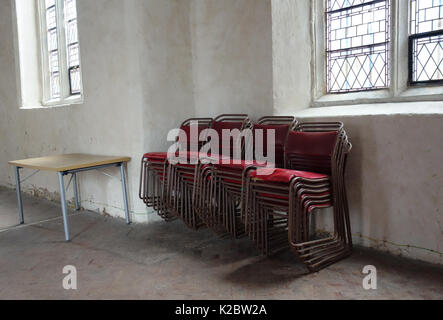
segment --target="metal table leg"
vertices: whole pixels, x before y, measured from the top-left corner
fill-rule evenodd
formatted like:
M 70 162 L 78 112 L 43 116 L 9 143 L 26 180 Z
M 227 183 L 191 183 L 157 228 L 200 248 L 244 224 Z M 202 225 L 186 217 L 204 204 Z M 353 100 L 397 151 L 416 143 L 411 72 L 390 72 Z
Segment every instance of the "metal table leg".
M 79 200 L 78 193 L 77 177 L 76 173 L 73 173 L 73 186 L 75 202 L 75 210 L 78 211 L 80 210 Z
M 70 241 L 69 229 L 68 220 L 68 212 L 67 207 L 65 189 L 63 176 L 64 178 L 64 173 L 62 172 L 58 172 L 59 181 L 60 189 L 61 200 L 63 219 L 64 224 L 65 238 L 66 242 Z
M 23 208 L 22 201 L 21 193 L 20 176 L 20 172 L 19 174 L 20 167 L 15 166 L 14 169 L 15 172 L 16 186 L 17 199 L 19 212 L 20 224 L 24 224 Z
M 128 224 L 130 224 L 130 218 L 129 214 L 128 203 L 126 187 L 126 181 L 125 174 L 124 163 L 121 163 L 120 165 L 121 177 L 122 187 L 124 204 L 126 220 L 127 225 Z

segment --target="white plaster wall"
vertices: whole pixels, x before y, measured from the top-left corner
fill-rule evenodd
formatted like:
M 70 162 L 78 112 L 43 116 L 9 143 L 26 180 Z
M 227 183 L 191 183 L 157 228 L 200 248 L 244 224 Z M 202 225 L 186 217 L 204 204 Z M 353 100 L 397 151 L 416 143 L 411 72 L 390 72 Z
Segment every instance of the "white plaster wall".
M 183 120 L 194 116 L 194 107 L 192 69 L 192 49 L 190 27 L 190 10 L 191 0 L 176 0 L 172 1 L 152 0 L 141 0 L 139 11 L 137 15 L 141 25 L 137 37 L 142 45 L 139 48 L 139 63 L 144 82 L 143 91 L 144 106 L 143 111 L 143 150 L 160 151 L 165 151 L 169 144 L 166 139 L 168 131 L 179 126 Z
M 196 114 L 200 116 L 212 116 L 223 113 L 249 113 L 252 118 L 272 114 L 272 43 L 271 20 L 271 0 L 194 0 L 192 4 L 191 13 L 194 94 Z
M 18 88 L 19 104 L 24 107 L 33 107 L 41 104 L 42 91 L 40 83 L 40 63 L 41 59 L 39 47 L 38 34 L 40 26 L 37 18 L 38 6 L 36 1 L 15 1 L 15 10 L 21 14 L 16 17 L 17 22 L 13 28 L 14 38 L 15 44 L 15 48 L 20 48 L 17 58 L 16 67 L 19 71 L 16 75 Z
M 279 114 L 289 114 L 297 110 L 305 108 L 310 105 L 311 99 L 311 30 L 310 26 L 311 8 L 311 0 L 272 0 L 272 54 L 273 82 L 273 103 L 274 111 Z

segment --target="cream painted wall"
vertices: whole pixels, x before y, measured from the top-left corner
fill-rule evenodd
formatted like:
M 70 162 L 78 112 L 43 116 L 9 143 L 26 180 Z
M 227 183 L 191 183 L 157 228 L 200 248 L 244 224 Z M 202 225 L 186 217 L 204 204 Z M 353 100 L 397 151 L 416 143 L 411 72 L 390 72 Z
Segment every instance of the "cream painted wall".
M 191 8 L 191 17 L 194 94 L 196 114 L 200 116 L 212 116 L 223 113 L 249 113 L 252 118 L 272 114 L 272 43 L 271 20 L 271 0 L 193 0 Z
M 37 2 L 31 1 L 16 1 L 12 9 L 21 14 L 16 16 L 16 23 L 13 27 L 13 31 L 15 39 L 15 48 L 20 48 L 16 61 L 16 68 L 20 70 L 16 76 L 18 81 L 16 81 L 19 93 L 19 104 L 24 107 L 34 107 L 41 104 L 42 88 L 40 78 L 40 63 L 41 59 L 38 39 L 39 25 L 37 17 L 38 7 Z
M 139 10 L 136 15 L 141 24 L 136 38 L 140 41 L 139 50 L 139 63 L 141 72 L 144 79 L 143 96 L 144 103 L 143 112 L 143 150 L 149 150 L 164 151 L 170 143 L 166 141 L 168 131 L 179 126 L 183 120 L 194 116 L 195 112 L 194 105 L 192 71 L 192 50 L 190 24 L 190 12 L 191 0 L 176 0 L 172 1 L 150 0 L 141 0 Z
M 272 57 L 273 79 L 273 103 L 274 111 L 279 114 L 292 114 L 295 110 L 299 110 L 305 108 L 310 105 L 311 99 L 311 31 L 310 27 L 311 7 L 311 0 L 272 0 Z

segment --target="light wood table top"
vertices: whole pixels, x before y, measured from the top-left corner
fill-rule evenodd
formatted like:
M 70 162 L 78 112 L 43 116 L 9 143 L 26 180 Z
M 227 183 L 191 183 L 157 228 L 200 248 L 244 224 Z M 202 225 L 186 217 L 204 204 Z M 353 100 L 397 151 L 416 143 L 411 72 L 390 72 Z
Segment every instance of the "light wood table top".
M 62 154 L 64 155 L 59 155 L 35 158 L 21 160 L 9 161 L 8 164 L 24 168 L 29 168 L 37 170 L 60 172 L 85 168 L 116 163 L 123 162 L 127 162 L 131 160 L 131 157 L 104 156 L 100 155 L 80 154 Z

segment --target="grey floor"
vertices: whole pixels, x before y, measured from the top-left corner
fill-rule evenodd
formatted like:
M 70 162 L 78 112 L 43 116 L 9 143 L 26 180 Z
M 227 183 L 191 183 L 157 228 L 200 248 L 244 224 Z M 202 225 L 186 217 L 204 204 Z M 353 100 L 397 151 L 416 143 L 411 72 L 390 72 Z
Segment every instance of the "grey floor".
M 234 241 L 218 239 L 210 230 L 193 231 L 188 229 L 180 222 L 125 225 L 124 221 L 89 212 L 80 212 L 70 216 L 72 243 L 63 242 L 63 227 L 58 204 L 26 196 L 24 200 L 26 226 L 17 226 L 17 212 L 14 191 L 0 187 L 0 299 L 443 299 L 443 268 L 378 253 L 367 249 L 357 248 L 351 257 L 317 273 L 309 274 L 301 263 L 288 251 L 271 258 L 263 258 L 247 239 Z M 362 286 L 362 268 L 368 264 L 377 266 L 378 280 L 378 290 L 364 290 Z M 62 268 L 67 265 L 73 265 L 77 268 L 78 290 L 65 290 L 62 286 L 63 277 Z

